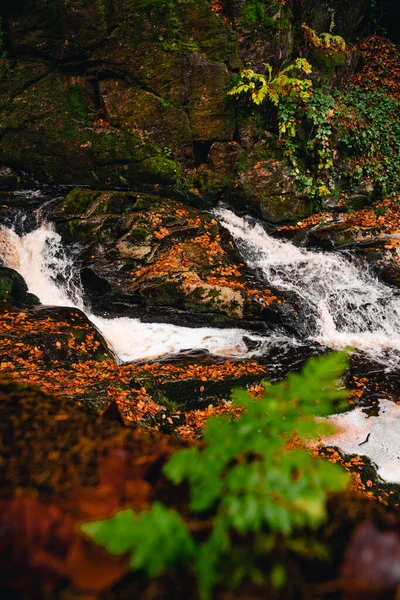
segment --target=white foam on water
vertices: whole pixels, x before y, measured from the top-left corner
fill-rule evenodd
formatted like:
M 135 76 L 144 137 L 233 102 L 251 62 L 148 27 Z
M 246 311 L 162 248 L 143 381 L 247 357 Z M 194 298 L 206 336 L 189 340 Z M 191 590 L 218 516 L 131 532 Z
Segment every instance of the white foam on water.
M 116 350 L 120 359 L 124 361 L 129 361 L 152 358 L 166 354 L 195 349 L 205 349 L 216 355 L 230 357 L 242 357 L 250 354 L 243 340 L 243 330 L 208 328 L 190 328 L 160 323 L 143 323 L 136 319 L 124 318 L 108 319 L 90 315 L 91 320 L 111 343 Z M 262 337 L 251 334 L 253 340 L 258 338 L 262 343 Z
M 332 435 L 325 437 L 321 440 L 324 446 L 337 446 L 344 454 L 367 456 L 376 466 L 378 475 L 387 482 L 400 483 L 400 406 L 386 399 L 379 399 L 379 415 L 369 417 L 360 409 L 358 409 L 330 417 L 326 420 L 335 426 L 336 432 Z
M 13 230 L 0 227 L 0 257 L 7 266 L 16 270 L 23 276 L 30 292 L 38 296 L 42 304 L 49 305 L 83 308 L 82 293 L 78 284 L 74 282 L 74 271 L 70 259 L 66 255 L 63 249 L 60 236 L 54 232 L 51 224 L 43 223 L 39 228 L 28 234 L 20 236 Z
M 333 349 L 340 349 L 350 346 L 366 352 L 371 358 L 380 362 L 385 368 L 394 370 L 400 366 L 400 296 L 394 289 L 378 281 L 367 268 L 358 268 L 343 256 L 334 253 L 316 252 L 294 246 L 291 242 L 277 240 L 268 235 L 260 223 L 249 221 L 236 215 L 228 209 L 220 208 L 213 212 L 223 226 L 227 228 L 233 237 L 240 253 L 249 267 L 261 273 L 265 279 L 266 284 L 283 291 L 293 292 L 301 297 L 310 316 L 310 326 L 309 339 L 320 343 Z
M 106 319 L 92 314 L 83 302 L 83 293 L 76 275 L 71 258 L 64 251 L 61 238 L 49 223 L 45 223 L 30 233 L 20 236 L 11 229 L 0 228 L 0 257 L 6 265 L 18 271 L 25 278 L 29 291 L 37 295 L 43 304 L 61 306 L 76 307 L 84 311 L 92 322 L 98 327 L 113 350 L 121 361 L 128 361 L 155 358 L 160 356 L 185 350 L 204 349 L 213 354 L 227 357 L 248 358 L 263 354 L 267 346 L 276 343 L 280 343 L 280 338 L 265 339 L 259 335 L 238 329 L 196 328 L 183 327 L 160 323 L 142 323 L 139 319 L 127 318 Z M 245 337 L 255 343 L 257 349 L 249 350 L 245 342 Z

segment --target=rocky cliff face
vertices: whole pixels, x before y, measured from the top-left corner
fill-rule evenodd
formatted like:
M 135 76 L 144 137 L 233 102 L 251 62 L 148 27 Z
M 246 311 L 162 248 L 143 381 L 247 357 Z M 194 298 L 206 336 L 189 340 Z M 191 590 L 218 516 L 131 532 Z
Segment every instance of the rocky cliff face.
M 349 40 L 355 40 L 367 27 L 369 0 L 353 2 L 326 1 L 230 0 L 215 5 L 208 0 L 178 2 L 173 0 L 98 0 L 78 1 L 47 0 L 40 3 L 30 0 L 8 3 L 1 20 L 0 99 L 0 165 L 23 171 L 42 181 L 100 186 L 135 187 L 157 192 L 157 186 L 214 199 L 233 189 L 271 221 L 304 216 L 307 211 L 307 200 L 298 196 L 287 176 L 285 163 L 278 163 L 280 153 L 265 142 L 269 124 L 267 119 L 241 114 L 232 98 L 226 97 L 235 76 L 245 66 L 262 72 L 267 61 L 277 68 L 307 51 L 301 26 L 303 21 L 319 32 L 329 31 L 335 24 L 335 32 Z M 252 166 L 266 159 L 263 174 L 252 177 Z M 344 65 L 330 65 L 328 70 L 332 78 Z M 260 197 L 260 185 L 265 192 Z

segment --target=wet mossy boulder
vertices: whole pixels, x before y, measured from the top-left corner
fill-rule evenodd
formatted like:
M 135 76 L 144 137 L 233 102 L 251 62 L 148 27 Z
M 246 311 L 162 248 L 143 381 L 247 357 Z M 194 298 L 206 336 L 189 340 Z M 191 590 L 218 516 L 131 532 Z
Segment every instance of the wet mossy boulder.
M 72 364 L 90 360 L 100 362 L 114 357 L 105 340 L 98 330 L 78 308 L 56 307 L 38 307 L 31 309 L 14 312 L 9 309 L 4 317 L 4 323 L 11 323 L 1 334 L 2 342 L 6 339 L 11 340 L 11 344 L 5 346 L 2 357 L 5 362 L 13 360 L 14 344 L 18 343 L 26 358 L 33 359 L 40 365 L 50 368 L 56 365 L 61 368 L 70 368 Z
M 138 181 L 167 182 L 172 183 L 177 180 L 178 166 L 158 145 L 128 131 L 110 126 L 99 118 L 93 88 L 86 78 L 53 72 L 44 74 L 36 83 L 26 82 L 27 87 L 19 91 L 3 105 L 0 123 L 0 136 L 2 140 L 0 159 L 4 164 L 11 163 L 21 169 L 25 169 L 40 179 L 58 182 L 104 183 L 120 185 L 128 178 Z M 25 63 L 25 71 L 29 71 L 30 63 Z
M 50 0 L 38 3 L 34 0 L 23 1 L 17 0 L 5 7 L 3 19 L 6 26 L 9 46 L 12 54 L 35 54 L 43 57 L 46 61 L 51 60 L 66 63 L 87 58 L 92 49 L 103 43 L 108 34 L 108 29 L 110 13 L 110 4 L 105 0 L 88 0 L 84 2 L 73 0 L 67 3 L 56 0 Z
M 193 158 L 193 142 L 189 118 L 183 108 L 176 107 L 170 102 L 146 90 L 130 86 L 122 80 L 116 79 L 109 79 L 99 82 L 99 90 L 106 120 L 114 127 L 120 128 L 129 133 L 138 135 L 143 142 L 154 142 L 163 152 L 166 159 L 172 155 L 182 160 L 189 160 Z
M 194 140 L 201 142 L 232 139 L 235 127 L 234 118 L 234 108 L 233 103 L 227 100 L 227 93 L 231 87 L 231 77 L 225 64 L 210 61 L 200 53 L 192 53 L 186 60 L 185 77 L 188 94 L 188 112 Z
M 279 320 L 285 304 L 262 285 L 258 287 L 248 283 L 240 258 L 228 233 L 222 229 L 209 213 L 171 199 L 144 193 L 99 191 L 75 189 L 51 213 L 59 232 L 67 243 L 72 244 L 82 266 L 82 281 L 91 301 L 113 306 L 117 303 L 128 303 L 145 307 L 149 312 L 156 307 L 173 307 L 201 315 L 209 322 L 225 322 L 238 319 Z
M 39 299 L 33 294 L 29 293 L 25 280 L 18 272 L 10 268 L 0 266 L 0 301 L 3 308 L 9 305 L 20 307 L 40 305 Z
M 295 37 L 295 15 L 292 3 L 283 3 L 272 0 L 238 0 L 228 0 L 228 11 L 238 33 L 238 49 L 237 54 L 241 63 L 246 67 L 259 72 L 264 72 L 266 62 L 276 66 L 281 65 L 290 57 L 294 49 Z
M 298 190 L 289 165 L 285 159 L 265 158 L 258 152 L 250 154 L 244 167 L 240 170 L 238 175 L 239 183 L 236 190 L 236 194 L 245 201 L 248 206 L 254 209 L 267 221 L 271 223 L 278 223 L 286 221 L 296 221 L 310 214 L 312 207 L 308 198 Z
M 0 164 L 26 171 L 41 181 L 109 186 L 175 185 L 179 180 L 181 190 L 186 186 L 179 173 L 184 168 L 193 166 L 193 143 L 198 139 L 210 145 L 215 140 L 232 138 L 234 129 L 233 107 L 226 107 L 226 93 L 230 86 L 230 76 L 226 63 L 235 51 L 231 33 L 223 18 L 212 11 L 208 1 L 176 3 L 147 0 L 139 5 L 128 0 L 116 0 L 111 4 L 102 0 L 76 1 L 66 4 L 60 0 L 52 0 L 40 6 L 31 1 L 8 6 L 2 22 L 6 43 L 5 58 L 0 59 Z
M 185 194 L 195 189 L 208 198 L 214 199 L 244 184 L 261 213 L 273 221 L 282 209 L 280 220 L 302 215 L 302 200 L 287 189 L 269 192 L 261 199 L 258 181 L 232 180 L 232 174 L 220 165 L 209 168 L 208 153 L 214 143 L 232 144 L 237 140 L 248 154 L 271 124 L 257 127 L 253 132 L 248 117 L 243 123 L 235 100 L 226 94 L 233 84 L 233 77 L 245 67 L 264 73 L 268 62 L 277 71 L 305 49 L 300 25 L 303 21 L 322 33 L 327 17 L 336 19 L 340 35 L 346 12 L 337 0 L 322 7 L 311 0 L 298 7 L 288 2 L 242 0 L 225 2 L 218 9 L 208 0 L 189 1 L 145 0 L 136 3 L 129 0 L 48 1 L 42 2 L 16 0 L 5 7 L 2 17 L 2 57 L 0 63 L 0 165 L 27 173 L 39 181 L 149 191 L 149 186 L 159 186 Z M 358 0 L 348 21 L 352 34 L 359 26 L 366 0 Z M 321 66 L 321 77 L 331 78 L 343 69 L 336 62 Z M 277 149 L 270 156 L 279 160 Z M 283 170 L 282 181 L 288 179 Z
M 200 185 L 203 195 L 207 198 L 213 200 L 219 199 L 222 197 L 229 196 L 236 181 L 236 177 L 239 164 L 244 155 L 244 149 L 236 142 L 214 142 L 209 151 L 207 158 L 207 162 L 200 166 L 198 170 Z

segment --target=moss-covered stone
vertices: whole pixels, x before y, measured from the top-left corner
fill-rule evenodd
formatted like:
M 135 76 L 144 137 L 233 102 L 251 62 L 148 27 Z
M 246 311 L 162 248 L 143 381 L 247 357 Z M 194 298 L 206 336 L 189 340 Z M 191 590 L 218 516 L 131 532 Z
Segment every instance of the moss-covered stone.
M 184 110 L 175 106 L 169 101 L 159 97 L 149 91 L 132 87 L 122 80 L 114 80 L 108 79 L 99 83 L 99 89 L 107 120 L 115 127 L 119 127 L 128 132 L 139 136 L 141 140 L 153 142 L 163 151 L 166 156 L 173 155 L 181 159 L 191 159 L 193 152 L 193 145 L 190 124 L 187 114 Z
M 210 6 L 207 0 L 198 0 L 191 2 L 187 2 L 177 3 L 177 9 L 182 26 L 181 34 L 185 41 L 196 41 L 199 51 L 206 55 L 210 60 L 218 62 L 226 62 L 233 50 L 231 40 L 231 34 L 224 20 L 218 15 L 210 11 Z
M 226 246 L 219 226 L 209 213 L 167 198 L 143 193 L 108 191 L 99 192 L 75 189 L 52 212 L 58 230 L 67 242 L 74 244 L 84 271 L 83 284 L 92 303 L 100 302 L 109 306 L 116 302 L 147 307 L 173 307 L 201 315 L 209 322 L 222 322 L 249 318 L 279 321 L 280 304 L 275 297 L 265 296 L 270 310 L 265 310 L 264 291 L 248 293 L 248 283 L 242 272 L 241 262 L 232 244 Z
M 28 293 L 28 289 L 24 279 L 18 272 L 13 269 L 6 267 L 0 267 L 0 303 L 3 305 L 9 305 L 21 307 L 28 306 L 32 306 L 40 304 L 39 300 L 35 295 Z
M 8 9 L 4 20 L 8 35 L 10 48 L 13 54 L 18 52 L 31 54 L 35 53 L 54 60 L 65 62 L 86 58 L 90 50 L 103 42 L 107 36 L 108 0 L 72 0 L 66 3 L 59 0 L 49 0 L 45 2 L 38 2 L 31 0 L 24 2 L 17 0 Z
M 107 126 L 96 120 L 98 113 L 93 96 L 93 90 L 88 80 L 82 77 L 68 76 L 53 72 L 42 77 L 35 83 L 30 82 L 24 91 L 13 96 L 5 104 L 0 114 L 0 162 L 7 163 L 30 172 L 40 179 L 67 183 L 71 182 L 116 185 L 124 184 L 128 181 L 159 181 L 172 183 L 176 181 L 180 165 L 164 154 L 164 150 L 154 143 L 122 129 Z
M 284 221 L 298 220 L 306 216 L 310 213 L 312 206 L 308 199 L 298 191 L 289 166 L 285 160 L 278 160 L 271 158 L 260 160 L 259 152 L 250 155 L 246 167 L 239 172 L 240 185 L 238 192 L 241 198 L 260 213 L 266 220 L 272 223 L 278 223 Z
M 189 102 L 188 111 L 194 140 L 198 141 L 217 140 L 228 140 L 233 138 L 234 126 L 234 115 L 233 108 L 228 104 L 226 95 L 231 86 L 231 80 L 227 67 L 223 64 L 211 62 L 201 54 L 195 53 L 187 57 L 187 67 L 186 74 L 189 93 Z
M 79 217 L 87 212 L 87 210 L 99 196 L 100 192 L 96 190 L 74 189 L 67 196 L 60 207 L 57 207 L 56 212 L 60 217 L 64 215 L 69 219 L 75 217 Z
M 214 142 L 211 147 L 207 159 L 207 163 L 201 165 L 198 171 L 198 176 L 202 192 L 205 197 L 213 200 L 217 200 L 223 197 L 229 196 L 232 192 L 235 180 L 237 169 L 245 152 L 237 142 Z

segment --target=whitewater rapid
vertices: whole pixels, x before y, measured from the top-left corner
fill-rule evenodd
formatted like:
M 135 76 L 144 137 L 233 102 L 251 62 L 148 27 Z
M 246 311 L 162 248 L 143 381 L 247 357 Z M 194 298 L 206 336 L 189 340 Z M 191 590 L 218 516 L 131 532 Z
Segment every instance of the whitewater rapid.
M 343 256 L 333 253 L 317 252 L 297 247 L 288 241 L 277 240 L 267 234 L 261 223 L 249 218 L 241 218 L 227 208 L 219 208 L 214 211 L 215 218 L 230 232 L 245 264 L 265 280 L 265 285 L 286 292 L 295 293 L 301 299 L 306 320 L 306 333 L 302 342 L 319 343 L 331 349 L 351 348 L 363 351 L 373 360 L 380 362 L 385 369 L 394 370 L 400 368 L 400 296 L 394 289 L 378 281 L 367 268 L 357 267 Z M 298 343 L 292 337 L 281 334 L 262 335 L 240 329 L 198 328 L 183 327 L 162 323 L 143 323 L 138 319 L 126 317 L 111 319 L 96 315 L 85 304 L 78 274 L 72 256 L 66 252 L 60 236 L 55 231 L 51 223 L 42 223 L 37 229 L 24 235 L 19 235 L 12 229 L 0 228 L 0 259 L 23 276 L 30 292 L 38 296 L 42 304 L 76 307 L 85 312 L 90 320 L 97 326 L 121 361 L 144 360 L 186 350 L 203 349 L 213 354 L 227 357 L 246 358 L 261 356 L 275 348 L 292 347 Z
M 332 253 L 316 252 L 296 247 L 291 242 L 277 240 L 268 235 L 260 223 L 250 218 L 243 218 L 224 208 L 214 210 L 215 217 L 231 234 L 244 262 L 264 280 L 267 287 L 297 294 L 301 300 L 306 321 L 304 340 L 296 340 L 282 334 L 260 335 L 240 329 L 190 328 L 158 323 L 143 323 L 138 319 L 128 317 L 111 319 L 95 315 L 85 303 L 78 273 L 73 258 L 65 249 L 60 238 L 50 223 L 42 223 L 36 230 L 21 236 L 12 229 L 0 227 L 0 260 L 23 275 L 30 292 L 38 296 L 42 304 L 72 307 L 81 309 L 101 332 L 121 362 L 151 359 L 185 350 L 202 349 L 227 358 L 246 358 L 269 355 L 272 361 L 279 362 L 279 353 L 290 352 L 297 345 L 318 342 L 329 348 L 336 349 L 348 347 L 363 351 L 368 357 L 382 365 L 382 371 L 397 371 L 400 366 L 400 299 L 396 290 L 378 281 L 367 268 L 357 267 L 343 256 Z M 400 446 L 398 442 L 398 426 L 400 422 L 400 407 L 384 398 L 379 398 L 379 416 L 369 418 L 359 410 L 332 416 L 330 420 L 338 427 L 337 433 L 325 440 L 325 444 L 336 445 L 346 453 L 367 455 L 376 464 L 379 476 L 389 481 L 400 483 Z
M 279 343 L 279 338 L 266 339 L 259 335 L 240 329 L 190 328 L 161 323 L 143 323 L 138 319 L 125 317 L 110 319 L 95 315 L 83 300 L 83 293 L 72 258 L 64 249 L 61 238 L 50 223 L 42 223 L 36 230 L 20 236 L 12 229 L 0 228 L 0 258 L 8 266 L 19 272 L 24 278 L 30 292 L 36 295 L 44 305 L 75 307 L 83 311 L 100 331 L 121 362 L 152 359 L 168 354 L 197 349 L 206 350 L 212 354 L 229 358 L 248 358 L 263 354 L 271 343 Z M 251 341 L 251 351 L 246 344 L 246 339 Z
M 397 291 L 376 279 L 368 268 L 356 266 L 340 254 L 312 251 L 294 246 L 291 242 L 278 240 L 268 235 L 260 223 L 239 216 L 224 207 L 213 211 L 217 219 L 230 232 L 243 259 L 252 270 L 261 274 L 267 284 L 279 290 L 294 292 L 303 300 L 306 312 L 309 316 L 308 339 L 334 349 L 352 348 L 363 351 L 372 359 L 379 362 L 389 370 L 394 370 L 400 367 L 400 297 Z

